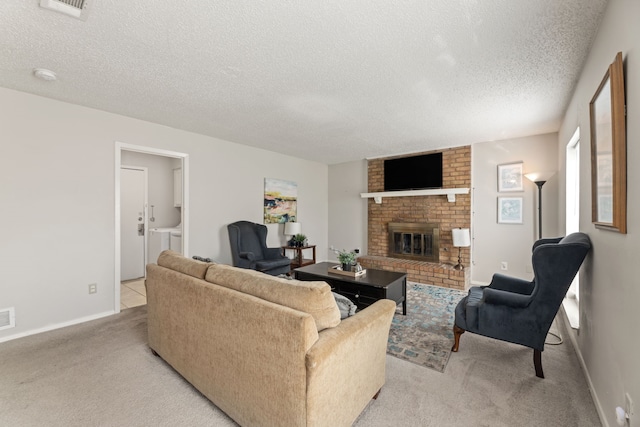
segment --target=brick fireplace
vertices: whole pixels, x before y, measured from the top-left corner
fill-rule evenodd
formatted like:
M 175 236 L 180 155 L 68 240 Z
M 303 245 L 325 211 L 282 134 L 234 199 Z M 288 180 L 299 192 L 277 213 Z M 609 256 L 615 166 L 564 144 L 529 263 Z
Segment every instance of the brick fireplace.
M 379 205 L 371 198 L 368 202 L 368 255 L 359 258 L 360 263 L 366 268 L 373 268 L 408 273 L 408 280 L 457 289 L 465 289 L 469 282 L 469 273 L 470 255 L 469 248 L 462 248 L 462 262 L 468 268 L 462 271 L 452 269 L 457 262 L 458 250 L 453 247 L 451 230 L 458 227 L 469 228 L 471 219 L 471 194 L 461 194 L 456 196 L 455 202 L 449 202 L 445 195 L 385 197 Z M 389 225 L 398 223 L 411 224 L 435 224 L 438 229 L 438 241 L 436 257 L 428 261 L 414 256 L 397 257 L 391 252 L 393 233 L 390 235 Z M 443 150 L 443 188 L 471 188 L 471 145 Z M 384 192 L 384 159 L 375 159 L 368 162 L 368 192 Z M 414 234 L 423 235 L 407 231 L 396 237 L 404 252 L 412 252 L 422 251 L 426 243 L 424 237 L 413 238 Z

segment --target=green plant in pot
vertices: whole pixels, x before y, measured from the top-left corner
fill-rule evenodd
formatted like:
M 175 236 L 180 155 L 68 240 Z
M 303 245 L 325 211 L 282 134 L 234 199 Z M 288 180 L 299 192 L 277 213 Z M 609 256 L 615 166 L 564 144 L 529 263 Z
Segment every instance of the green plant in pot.
M 342 267 L 342 271 L 351 271 L 353 266 L 356 264 L 356 253 L 353 251 L 349 251 L 343 250 L 341 251 L 336 251 L 337 257 Z
M 297 234 L 292 237 L 293 246 L 300 247 L 305 246 L 307 241 L 307 239 L 306 235 L 302 234 Z

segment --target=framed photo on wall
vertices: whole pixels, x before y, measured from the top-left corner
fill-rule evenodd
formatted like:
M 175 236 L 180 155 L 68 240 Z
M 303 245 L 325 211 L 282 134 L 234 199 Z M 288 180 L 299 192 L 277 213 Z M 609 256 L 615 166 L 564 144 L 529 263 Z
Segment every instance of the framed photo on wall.
M 524 190 L 523 183 L 523 162 L 515 162 L 513 163 L 497 165 L 498 179 L 498 192 L 518 192 Z
M 592 210 L 592 221 L 597 228 L 624 233 L 626 233 L 626 200 L 627 196 L 626 181 L 626 139 L 624 75 L 622 53 L 618 52 L 614 61 L 609 67 L 602 81 L 590 103 L 591 147 Z
M 497 216 L 497 222 L 501 224 L 523 224 L 523 197 L 498 197 Z

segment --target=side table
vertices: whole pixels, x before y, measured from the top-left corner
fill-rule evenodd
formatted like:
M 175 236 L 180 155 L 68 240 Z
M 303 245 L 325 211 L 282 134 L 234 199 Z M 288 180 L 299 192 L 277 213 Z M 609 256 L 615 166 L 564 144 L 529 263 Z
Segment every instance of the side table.
M 291 246 L 282 246 L 282 254 L 286 256 L 286 250 L 293 250 L 295 253 L 295 255 L 291 262 L 291 270 L 301 267 L 314 264 L 316 263 L 316 245 L 308 245 L 304 246 L 297 247 Z M 310 249 L 312 250 L 312 258 L 304 258 L 303 250 Z

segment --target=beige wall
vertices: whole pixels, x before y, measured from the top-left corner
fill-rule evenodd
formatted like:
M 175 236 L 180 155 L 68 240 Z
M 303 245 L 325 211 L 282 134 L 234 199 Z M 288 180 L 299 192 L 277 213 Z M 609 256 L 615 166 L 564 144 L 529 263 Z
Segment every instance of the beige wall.
M 155 124 L 6 89 L 0 87 L 0 120 L 3 166 L 0 170 L 0 199 L 3 205 L 1 221 L 3 232 L 0 242 L 0 308 L 15 307 L 16 328 L 0 331 L 0 341 L 19 335 L 31 333 L 112 313 L 116 307 L 115 292 L 115 141 L 189 154 L 190 174 L 190 254 L 210 257 L 223 264 L 231 262 L 226 224 L 241 219 L 262 223 L 264 177 L 292 180 L 298 183 L 298 213 L 306 234 L 322 255 L 327 252 L 328 194 L 328 166 Z M 276 246 L 285 241 L 281 224 L 269 225 L 269 243 Z M 88 295 L 89 283 L 98 283 L 98 294 Z
M 615 426 L 614 407 L 624 405 L 624 393 L 629 392 L 635 404 L 635 415 L 630 426 L 640 426 L 640 368 L 637 363 L 640 352 L 640 342 L 638 338 L 640 287 L 636 266 L 640 244 L 640 203 L 638 197 L 638 184 L 640 180 L 640 169 L 635 166 L 640 157 L 640 61 L 640 27 L 637 22 L 640 15 L 640 3 L 636 0 L 610 0 L 603 20 L 568 108 L 559 133 L 559 153 L 563 163 L 565 146 L 578 126 L 581 134 L 580 179 L 580 229 L 589 234 L 594 247 L 582 270 L 580 278 L 580 329 L 575 338 L 599 409 L 606 425 Z M 624 235 L 597 229 L 591 223 L 589 103 L 609 66 L 618 51 L 623 52 L 626 86 L 627 116 L 626 120 L 627 140 L 627 225 L 628 233 Z M 559 197 L 564 207 L 564 191 Z
M 341 250 L 359 248 L 362 255 L 367 254 L 367 199 L 360 198 L 360 193 L 367 192 L 367 160 L 338 164 L 329 166 L 329 228 L 329 245 Z M 337 262 L 334 251 L 328 251 L 325 258 Z
M 523 179 L 524 191 L 519 192 L 499 193 L 497 189 L 497 165 L 523 161 L 523 173 L 546 171 L 558 171 L 557 148 L 557 139 L 558 135 L 554 133 L 514 139 L 473 144 L 472 153 L 473 210 L 472 229 L 472 257 L 473 261 L 472 282 L 479 283 L 488 283 L 494 273 L 498 272 L 530 280 L 533 276 L 531 269 L 531 248 L 538 235 L 537 186 L 526 178 Z M 558 220 L 558 188 L 559 176 L 557 172 L 543 187 L 543 237 L 555 237 L 559 235 Z M 523 224 L 497 224 L 497 200 L 498 196 L 515 197 L 523 197 Z M 508 262 L 508 271 L 501 270 L 502 261 Z

